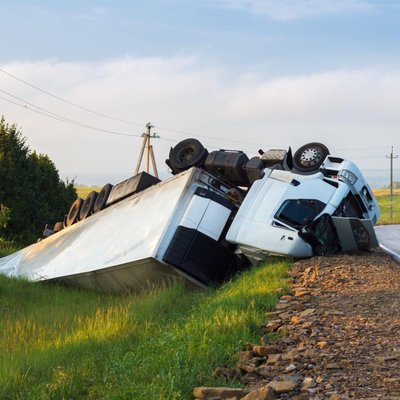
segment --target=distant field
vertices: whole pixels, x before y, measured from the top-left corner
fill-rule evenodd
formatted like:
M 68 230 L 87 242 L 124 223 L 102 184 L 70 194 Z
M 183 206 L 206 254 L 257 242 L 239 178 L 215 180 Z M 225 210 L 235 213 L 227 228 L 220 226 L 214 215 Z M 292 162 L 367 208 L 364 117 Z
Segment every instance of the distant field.
M 373 190 L 380 208 L 381 214 L 377 224 L 391 224 L 389 223 L 400 224 L 400 189 L 394 190 L 393 195 L 393 218 L 391 222 L 390 217 L 390 204 L 391 206 L 390 197 L 390 189 L 376 189 L 378 190 Z
M 76 186 L 75 188 L 79 197 L 83 199 L 85 199 L 90 192 L 95 191 L 99 192 L 101 189 L 100 187 L 96 186 Z

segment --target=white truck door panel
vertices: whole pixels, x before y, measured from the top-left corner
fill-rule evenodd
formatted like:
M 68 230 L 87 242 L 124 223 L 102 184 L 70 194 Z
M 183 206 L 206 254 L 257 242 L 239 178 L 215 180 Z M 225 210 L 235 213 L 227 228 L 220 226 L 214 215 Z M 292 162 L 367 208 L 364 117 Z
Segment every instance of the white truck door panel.
M 179 225 L 189 228 L 197 230 L 198 227 L 210 203 L 210 199 L 209 199 L 195 195 L 191 200 L 183 217 Z
M 218 241 L 223 230 L 230 215 L 231 210 L 218 203 L 213 201 L 210 199 L 196 195 L 194 195 L 179 225 L 188 228 L 196 230 L 217 241 Z
M 203 216 L 197 230 L 218 241 L 223 230 L 230 215 L 231 211 L 227 208 L 215 202 L 210 201 L 208 207 Z

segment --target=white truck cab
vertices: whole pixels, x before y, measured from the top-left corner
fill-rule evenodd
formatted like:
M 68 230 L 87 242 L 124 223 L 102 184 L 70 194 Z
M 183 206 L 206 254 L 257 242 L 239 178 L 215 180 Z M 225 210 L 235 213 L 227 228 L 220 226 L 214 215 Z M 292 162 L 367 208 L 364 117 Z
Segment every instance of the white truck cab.
M 285 170 L 265 168 L 263 178 L 255 181 L 249 190 L 226 236 L 227 241 L 238 245 L 241 251 L 253 262 L 259 261 L 270 255 L 287 255 L 295 257 L 308 257 L 314 255 L 332 254 L 341 251 L 368 250 L 378 245 L 373 227 L 379 216 L 379 208 L 369 186 L 357 166 L 351 161 L 328 155 L 317 171 L 307 175 Z

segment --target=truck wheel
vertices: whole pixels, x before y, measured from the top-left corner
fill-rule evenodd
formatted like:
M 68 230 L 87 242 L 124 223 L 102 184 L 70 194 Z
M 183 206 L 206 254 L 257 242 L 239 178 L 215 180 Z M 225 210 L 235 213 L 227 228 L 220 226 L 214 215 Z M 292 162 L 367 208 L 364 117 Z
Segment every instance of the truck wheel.
M 66 225 L 69 226 L 75 223 L 78 219 L 79 213 L 81 208 L 84 201 L 82 198 L 77 198 L 72 204 L 66 219 Z
M 82 220 L 89 216 L 93 213 L 93 208 L 98 195 L 97 191 L 93 191 L 89 193 L 84 201 L 82 206 L 80 210 L 78 220 Z
M 53 229 L 54 233 L 56 233 L 60 231 L 64 228 L 63 221 L 58 221 L 60 222 L 56 222 Z
M 327 147 L 321 143 L 313 142 L 302 146 L 296 151 L 293 157 L 293 166 L 298 172 L 307 174 L 314 172 L 319 169 L 326 157 L 330 153 Z
M 170 150 L 168 163 L 171 168 L 174 172 L 181 172 L 194 166 L 199 167 L 203 166 L 206 158 L 208 154 L 208 152 L 204 147 L 197 139 L 190 138 L 182 141 L 178 143 L 175 147 Z
M 104 185 L 103 187 L 98 194 L 93 207 L 93 213 L 96 213 L 105 208 L 110 193 L 113 187 L 113 185 L 108 183 L 109 184 Z

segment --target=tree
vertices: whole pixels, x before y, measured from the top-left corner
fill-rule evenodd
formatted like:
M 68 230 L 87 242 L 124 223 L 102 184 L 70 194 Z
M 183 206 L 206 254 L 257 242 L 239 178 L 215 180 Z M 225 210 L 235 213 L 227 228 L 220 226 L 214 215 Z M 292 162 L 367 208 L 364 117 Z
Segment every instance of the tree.
M 0 228 L 6 228 L 8 221 L 10 218 L 10 210 L 6 207 L 1 204 L 0 205 Z
M 60 221 L 67 212 L 70 204 L 76 197 L 76 192 L 72 183 L 66 183 L 61 180 L 54 164 L 47 155 L 33 153 L 26 144 L 26 140 L 22 135 L 15 124 L 11 125 L 6 123 L 3 116 L 0 120 L 0 203 L 4 209 L 4 219 L 7 215 L 7 222 L 0 225 L 0 235 L 9 240 L 14 240 L 21 244 L 25 244 L 35 241 L 42 231 L 45 223 Z

